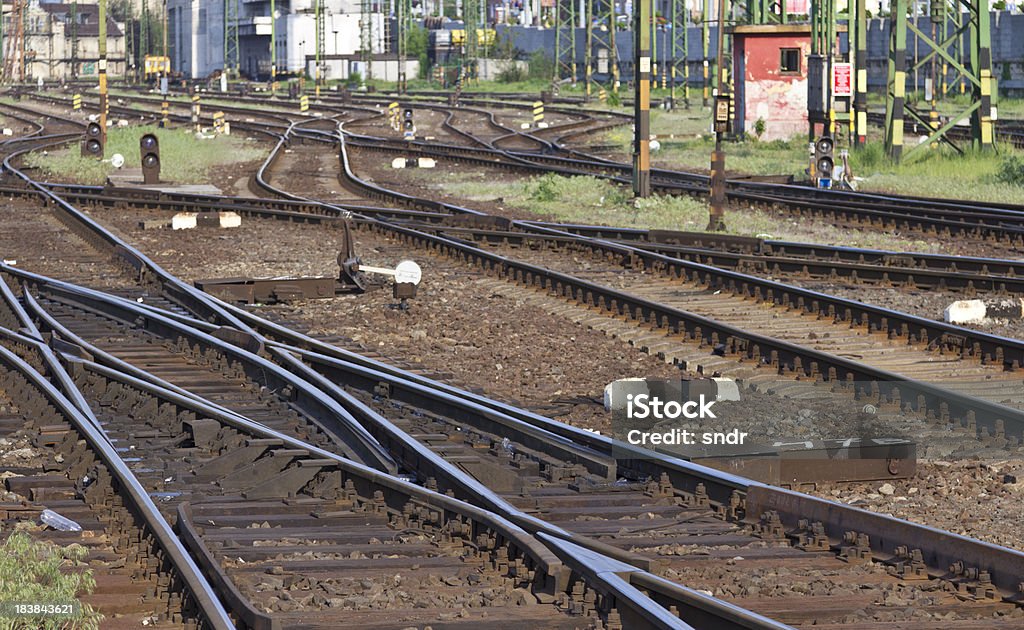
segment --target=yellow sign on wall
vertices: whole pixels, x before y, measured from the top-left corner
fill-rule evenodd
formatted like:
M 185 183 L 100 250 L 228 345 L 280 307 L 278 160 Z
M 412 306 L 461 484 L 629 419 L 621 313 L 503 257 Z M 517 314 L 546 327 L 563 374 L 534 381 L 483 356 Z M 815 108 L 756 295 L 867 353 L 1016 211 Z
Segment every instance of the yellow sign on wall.
M 476 29 L 477 37 L 477 42 L 479 46 L 493 46 L 496 41 L 496 31 L 493 29 Z M 465 31 L 460 29 L 451 31 L 451 41 L 453 45 L 463 45 L 465 42 Z
M 146 55 L 144 59 L 144 75 L 150 75 L 170 72 L 170 61 L 169 57 L 161 56 Z

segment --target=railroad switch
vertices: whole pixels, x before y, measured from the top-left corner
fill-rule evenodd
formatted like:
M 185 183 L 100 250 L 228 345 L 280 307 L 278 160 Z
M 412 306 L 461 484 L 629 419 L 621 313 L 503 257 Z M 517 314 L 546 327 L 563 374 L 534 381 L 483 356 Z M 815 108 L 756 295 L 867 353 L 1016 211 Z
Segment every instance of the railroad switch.
M 383 283 L 371 280 L 366 274 L 371 273 L 394 276 L 394 298 L 401 300 L 400 308 L 404 310 L 408 308 L 407 300 L 416 296 L 416 288 L 423 276 L 419 267 L 414 261 L 403 261 L 394 269 L 363 265 L 356 255 L 350 228 L 347 222 L 343 222 L 344 234 L 337 260 L 339 271 L 337 278 L 323 277 L 229 278 L 196 280 L 194 284 L 197 288 L 227 301 L 247 304 L 280 302 L 333 297 L 339 294 L 364 292 L 373 288 L 379 288 Z

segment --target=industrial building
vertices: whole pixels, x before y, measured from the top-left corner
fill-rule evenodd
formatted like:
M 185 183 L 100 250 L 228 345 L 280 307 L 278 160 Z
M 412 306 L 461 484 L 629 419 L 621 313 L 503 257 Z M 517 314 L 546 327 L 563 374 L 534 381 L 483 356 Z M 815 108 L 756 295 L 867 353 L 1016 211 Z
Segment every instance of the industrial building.
M 239 1 L 237 25 L 240 73 L 252 79 L 267 80 L 271 73 L 271 39 L 273 34 L 277 72 L 283 75 L 298 73 L 305 68 L 311 76 L 316 52 L 315 6 L 312 0 L 282 0 L 274 3 L 276 18 L 271 15 L 271 2 L 267 0 Z M 224 3 L 204 0 L 168 0 L 169 53 L 173 71 L 192 78 L 207 77 L 223 68 L 225 46 Z M 325 21 L 324 34 L 325 69 L 327 78 L 341 78 L 348 75 L 348 58 L 356 56 L 360 46 L 360 3 L 352 0 L 324 0 Z M 385 52 L 385 19 L 380 12 L 373 15 L 373 52 Z
M 33 81 L 42 78 L 45 82 L 97 76 L 99 55 L 99 12 L 97 4 L 70 4 L 26 2 L 4 6 L 4 27 L 3 72 L 6 79 Z M 127 69 L 126 65 L 124 25 L 107 17 L 107 47 L 108 73 L 113 76 L 123 75 Z

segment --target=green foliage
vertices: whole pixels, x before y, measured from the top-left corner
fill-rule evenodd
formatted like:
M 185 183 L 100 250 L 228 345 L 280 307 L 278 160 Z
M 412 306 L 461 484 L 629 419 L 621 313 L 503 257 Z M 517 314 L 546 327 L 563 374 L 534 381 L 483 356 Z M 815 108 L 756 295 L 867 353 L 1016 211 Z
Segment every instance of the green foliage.
M 528 61 L 529 71 L 529 78 L 546 80 L 552 78 L 554 71 L 554 60 L 543 50 L 537 50 L 531 54 Z
M 408 30 L 407 41 L 407 54 L 411 57 L 417 57 L 421 54 L 426 54 L 428 47 L 428 31 L 422 26 L 414 25 Z
M 105 152 L 107 160 L 116 153 L 124 155 L 126 168 L 140 167 L 139 137 L 146 133 L 155 133 L 159 140 L 162 166 L 161 179 L 177 183 L 209 183 L 209 171 L 212 167 L 258 159 L 263 156 L 263 150 L 238 136 L 219 136 L 212 139 L 196 139 L 193 133 L 184 129 L 160 129 L 153 126 L 122 127 L 109 128 Z M 101 185 L 112 170 L 111 163 L 81 156 L 78 144 L 74 142 L 70 147 L 45 154 L 32 152 L 26 159 L 29 165 L 43 169 L 51 179 Z
M 426 79 L 430 76 L 430 71 L 429 58 L 427 53 L 428 49 L 428 31 L 424 27 L 413 24 L 409 31 L 407 38 L 407 53 L 410 58 L 417 58 L 419 66 L 417 78 Z
M 513 83 L 525 81 L 528 77 L 528 70 L 523 68 L 513 60 L 509 60 L 503 64 L 502 68 L 497 74 L 496 78 L 499 83 Z
M 995 177 L 997 181 L 1018 186 L 1024 186 L 1024 159 L 1018 155 L 1012 154 L 1000 161 Z
M 850 151 L 850 164 L 856 176 L 866 176 L 872 174 L 868 171 L 872 171 L 881 168 L 886 165 L 888 159 L 885 154 L 883 144 L 878 142 L 872 142 L 863 147 Z
M 536 178 L 531 182 L 527 184 L 527 189 L 529 198 L 535 201 L 544 202 L 550 202 L 554 201 L 558 198 L 557 185 L 557 179 L 555 175 L 549 173 Z
M 612 207 L 626 204 L 630 197 L 624 189 L 606 180 L 588 176 L 566 177 L 550 173 L 529 179 L 523 186 L 524 195 L 527 199 L 544 204 L 571 204 L 583 207 Z
M 760 140 L 766 130 L 766 121 L 762 118 L 759 117 L 754 124 L 754 133 L 757 139 Z
M 610 107 L 619 107 L 621 104 L 621 97 L 619 93 L 613 90 L 609 90 L 607 94 L 607 105 Z
M 86 548 L 78 544 L 62 547 L 49 542 L 35 541 L 25 532 L 14 532 L 0 547 L 0 601 L 6 602 L 59 604 L 72 602 L 79 596 L 91 593 L 95 587 L 95 580 L 91 570 L 62 571 L 63 567 L 76 566 L 84 560 L 88 553 Z M 102 615 L 87 604 L 82 603 L 80 617 L 73 619 L 58 616 L 38 617 L 0 618 L 0 629 L 5 630 L 36 628 L 43 630 L 69 628 L 88 630 L 98 629 Z

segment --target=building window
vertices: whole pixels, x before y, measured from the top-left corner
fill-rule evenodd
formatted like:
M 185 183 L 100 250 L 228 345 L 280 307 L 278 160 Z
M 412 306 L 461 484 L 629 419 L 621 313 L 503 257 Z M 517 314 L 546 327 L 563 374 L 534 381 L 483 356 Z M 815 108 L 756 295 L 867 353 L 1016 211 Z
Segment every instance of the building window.
M 799 48 L 782 48 L 780 51 L 780 72 L 787 74 L 799 74 L 801 71 L 801 52 Z
M 197 31 L 197 35 L 205 35 L 207 27 L 206 23 L 207 19 L 206 13 L 206 9 L 199 8 Z

